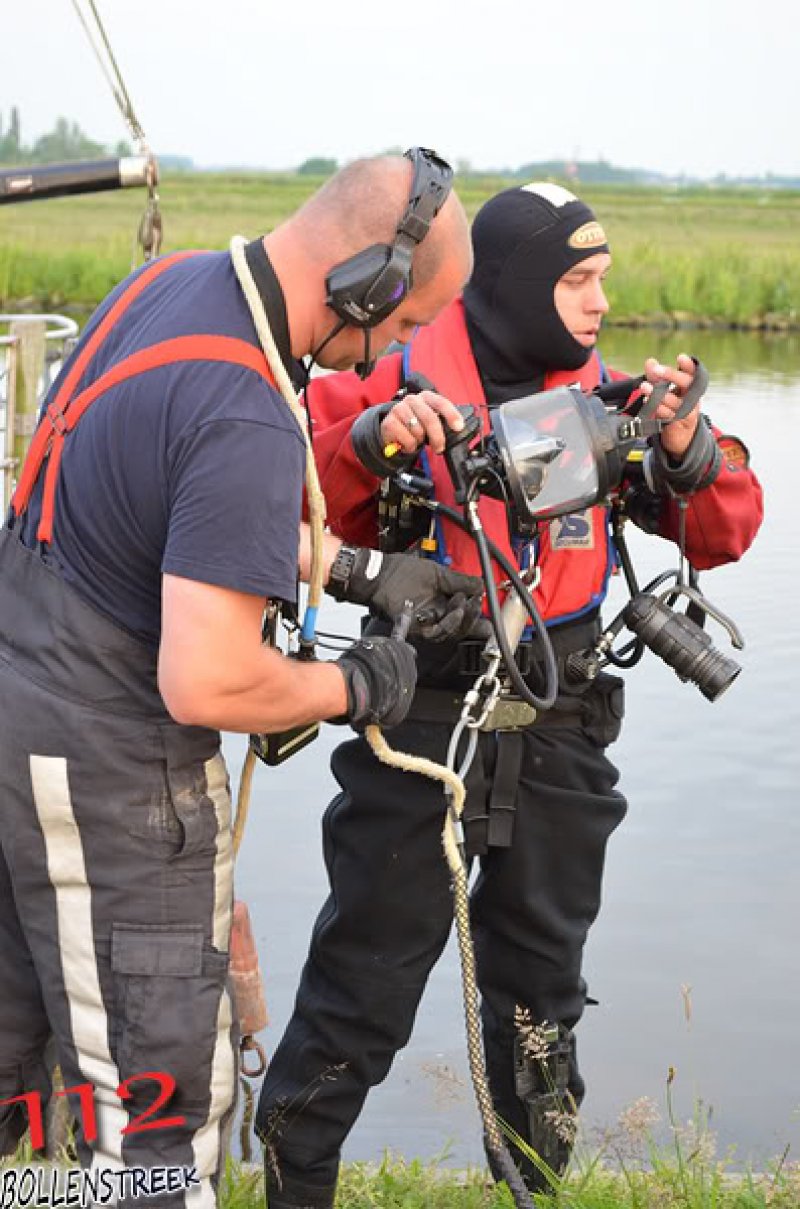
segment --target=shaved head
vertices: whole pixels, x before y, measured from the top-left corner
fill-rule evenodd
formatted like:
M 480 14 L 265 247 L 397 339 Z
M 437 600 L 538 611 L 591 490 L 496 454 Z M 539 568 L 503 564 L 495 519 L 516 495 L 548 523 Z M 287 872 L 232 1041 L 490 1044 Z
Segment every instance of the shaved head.
M 353 161 L 338 172 L 302 206 L 293 219 L 302 235 L 308 252 L 322 265 L 329 266 L 347 258 L 376 243 L 391 244 L 408 203 L 414 166 L 405 156 L 385 156 Z M 461 203 L 451 191 L 439 215 L 433 220 L 430 230 L 413 252 L 412 267 L 415 288 L 422 288 L 433 279 L 447 253 L 469 243 L 469 225 Z
M 335 174 L 295 214 L 264 238 L 265 247 L 281 284 L 286 302 L 293 355 L 298 358 L 317 348 L 331 336 L 332 325 L 338 321 L 327 304 L 327 276 L 333 267 L 376 244 L 391 245 L 408 205 L 414 169 L 410 160 L 402 156 L 386 156 L 355 160 Z M 472 270 L 472 247 L 467 217 L 457 195 L 452 189 L 421 242 L 412 251 L 412 287 L 400 306 L 373 330 L 372 346 L 378 351 L 403 335 L 404 325 L 427 323 L 461 292 Z M 351 336 L 357 333 L 359 343 L 365 339 L 360 329 L 349 326 L 331 345 L 330 356 L 342 359 L 330 363 L 340 369 L 352 351 L 351 364 L 360 359 Z

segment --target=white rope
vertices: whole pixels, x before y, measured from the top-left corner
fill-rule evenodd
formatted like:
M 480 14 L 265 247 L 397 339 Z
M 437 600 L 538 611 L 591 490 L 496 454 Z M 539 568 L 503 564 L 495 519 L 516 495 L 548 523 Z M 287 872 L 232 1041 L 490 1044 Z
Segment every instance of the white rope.
M 307 452 L 305 479 L 311 537 L 311 567 L 309 581 L 308 603 L 311 608 L 318 608 L 321 600 L 324 569 L 322 556 L 326 509 L 325 498 L 320 486 L 306 415 L 284 366 L 273 337 L 262 301 L 245 256 L 246 240 L 241 236 L 234 236 L 229 246 L 235 271 L 250 310 L 262 348 L 279 390 L 303 432 Z
M 441 783 L 451 796 L 445 815 L 442 839 L 446 860 L 453 879 L 454 910 L 462 976 L 462 992 L 465 1015 L 468 1058 L 473 1085 L 486 1135 L 492 1150 L 497 1153 L 503 1146 L 502 1136 L 495 1115 L 485 1069 L 481 1040 L 480 1010 L 474 952 L 470 930 L 468 872 L 459 846 L 458 832 L 466 794 L 464 782 L 454 770 L 429 759 L 396 751 L 389 746 L 377 724 L 366 727 L 365 735 L 376 757 L 383 763 L 407 772 L 417 772 Z
M 250 311 L 262 349 L 279 390 L 301 429 L 306 445 L 306 472 L 305 476 L 311 534 L 311 571 L 309 581 L 309 606 L 317 607 L 322 594 L 323 564 L 322 555 L 325 518 L 325 501 L 320 486 L 305 414 L 278 351 L 261 297 L 253 279 L 244 251 L 247 242 L 242 236 L 234 236 L 231 241 L 230 250 L 233 266 Z M 234 829 L 234 852 L 237 853 L 242 842 L 249 806 L 256 757 L 249 744 L 239 782 Z

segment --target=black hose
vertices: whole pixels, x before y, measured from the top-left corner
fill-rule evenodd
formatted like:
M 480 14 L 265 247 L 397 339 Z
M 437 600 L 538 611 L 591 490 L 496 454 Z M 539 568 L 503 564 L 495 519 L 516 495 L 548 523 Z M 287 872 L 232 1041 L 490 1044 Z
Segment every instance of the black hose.
M 420 500 L 431 511 L 439 512 L 472 536 L 476 543 L 486 588 L 490 614 L 505 665 L 513 685 L 520 697 L 539 712 L 553 707 L 558 693 L 558 668 L 550 636 L 528 588 L 515 567 L 502 550 L 491 541 L 479 525 L 477 532 L 457 510 L 433 500 Z M 500 616 L 500 606 L 490 562 L 490 556 L 498 563 L 523 601 L 541 642 L 545 668 L 545 688 L 543 697 L 536 696 L 523 678 L 508 644 Z
M 522 699 L 539 712 L 552 708 L 558 693 L 558 671 L 553 648 L 548 635 L 543 645 L 545 665 L 545 695 L 540 698 L 531 690 L 521 673 L 507 638 L 501 614 L 501 608 L 492 571 L 489 548 L 485 534 L 481 527 L 471 530 L 477 547 L 486 589 L 487 600 L 495 635 L 507 673 L 515 690 Z M 523 601 L 530 614 L 530 594 L 522 583 L 524 590 Z M 538 616 L 534 605 L 534 613 Z
M 610 649 L 606 651 L 604 656 L 608 663 L 620 669 L 625 670 L 634 667 L 642 658 L 645 648 L 644 642 L 638 636 L 625 644 L 617 653 Z

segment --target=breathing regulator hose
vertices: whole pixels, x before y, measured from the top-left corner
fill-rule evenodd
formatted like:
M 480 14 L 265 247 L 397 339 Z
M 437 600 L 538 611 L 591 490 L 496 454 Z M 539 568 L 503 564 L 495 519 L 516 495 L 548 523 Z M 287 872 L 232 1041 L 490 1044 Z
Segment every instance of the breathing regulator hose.
M 539 712 L 550 709 L 555 702 L 558 692 L 558 672 L 553 647 L 528 588 L 517 573 L 510 574 L 511 590 L 516 591 L 538 630 L 545 660 L 546 687 L 543 697 L 539 697 L 530 689 L 519 670 L 502 622 L 499 602 L 490 560 L 490 550 L 479 517 L 475 496 L 471 487 L 466 504 L 468 527 L 476 543 L 496 640 L 508 675 L 514 688 L 523 700 Z M 504 568 L 508 574 L 510 567 L 508 563 Z
M 558 693 L 558 668 L 551 640 L 528 586 L 518 570 L 499 547 L 488 538 L 481 524 L 475 500 L 469 499 L 466 510 L 468 520 L 456 509 L 433 500 L 421 498 L 418 503 L 434 513 L 443 515 L 473 537 L 477 547 L 494 633 L 512 684 L 520 697 L 538 711 L 552 708 Z M 495 560 L 502 569 L 525 609 L 541 643 L 544 662 L 545 687 L 541 697 L 534 694 L 522 676 L 506 637 L 501 618 L 501 610 L 491 566 L 491 559 Z

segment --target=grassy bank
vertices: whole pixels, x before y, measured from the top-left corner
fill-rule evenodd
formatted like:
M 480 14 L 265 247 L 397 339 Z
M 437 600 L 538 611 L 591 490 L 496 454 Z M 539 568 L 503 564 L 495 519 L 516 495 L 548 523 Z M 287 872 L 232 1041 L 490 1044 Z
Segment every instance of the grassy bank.
M 687 1153 L 681 1162 L 657 1157 L 649 1170 L 637 1170 L 624 1164 L 612 1168 L 598 1164 L 569 1176 L 557 1190 L 535 1196 L 536 1209 L 797 1209 L 800 1204 L 800 1171 L 785 1163 L 760 1174 L 730 1175 L 723 1165 Z M 441 1166 L 387 1156 L 381 1164 L 347 1164 L 343 1169 L 337 1193 L 336 1209 L 514 1209 L 513 1200 L 506 1186 L 495 1186 L 485 1171 L 452 1172 Z M 265 1197 L 262 1172 L 229 1161 L 218 1195 L 219 1209 L 264 1209 Z M 36 1157 L 19 1154 L 12 1163 L 19 1170 L 43 1165 Z M 3 1165 L 0 1161 L 0 1184 L 2 1188 Z M 18 1203 L 4 1199 L 5 1205 Z
M 800 193 L 762 190 L 669 190 L 597 187 L 581 190 L 607 228 L 615 260 L 609 286 L 615 322 L 670 326 L 704 324 L 781 330 L 800 326 Z M 0 307 L 5 309 L 91 307 L 130 269 L 144 197 L 140 190 L 3 207 L 0 222 Z M 178 174 L 166 177 L 161 188 L 166 250 L 185 247 L 223 248 L 233 232 L 252 237 L 270 229 L 295 209 L 320 182 L 312 177 L 256 174 Z M 471 216 L 487 197 L 511 182 L 498 178 L 469 178 L 459 188 Z
M 800 1191 L 796 1178 L 767 1175 L 741 1181 L 707 1180 L 704 1187 L 693 1185 L 686 1193 L 677 1182 L 640 1174 L 631 1186 L 623 1176 L 607 1172 L 597 1172 L 588 1186 L 569 1180 L 558 1194 L 536 1197 L 536 1209 L 714 1209 L 796 1209 L 800 1202 Z M 484 1175 L 471 1172 L 457 1179 L 418 1164 L 388 1161 L 378 1169 L 346 1168 L 335 1209 L 515 1209 L 508 1191 L 488 1187 Z M 263 1187 L 259 1179 L 233 1174 L 220 1203 L 221 1209 L 264 1209 Z
M 639 1099 L 622 1112 L 616 1123 L 591 1141 L 579 1135 L 569 1172 L 562 1182 L 550 1173 L 547 1192 L 535 1196 L 536 1209 L 798 1209 L 800 1205 L 800 1164 L 789 1160 L 789 1149 L 757 1173 L 743 1167 L 733 1150 L 720 1157 L 710 1124 L 711 1112 L 699 1103 L 689 1121 L 678 1120 L 671 1089 L 674 1072 L 669 1072 L 666 1088 L 666 1108 L 664 1120 L 650 1098 Z M 387 1154 L 380 1164 L 349 1163 L 344 1166 L 337 1191 L 336 1209 L 514 1209 L 513 1198 L 505 1185 L 496 1186 L 485 1169 L 451 1171 L 443 1161 L 426 1163 Z M 259 1167 L 243 1168 L 230 1160 L 220 1195 L 220 1209 L 263 1209 L 263 1178 Z
M 550 1194 L 535 1196 L 536 1209 L 797 1209 L 800 1204 L 800 1174 L 796 1167 L 784 1164 L 759 1174 L 731 1175 L 723 1165 L 685 1155 L 682 1163 L 659 1157 L 646 1171 L 619 1164 L 614 1168 L 598 1164 L 570 1176 Z M 484 1171 L 448 1172 L 445 1168 L 388 1157 L 380 1165 L 346 1164 L 337 1192 L 336 1209 L 514 1209 L 513 1199 L 505 1186 L 497 1187 Z M 220 1209 L 264 1209 L 263 1181 L 260 1173 L 245 1172 L 231 1163 L 220 1196 Z
M 625 1109 L 614 1124 L 591 1138 L 579 1134 L 569 1172 L 562 1182 L 550 1174 L 548 1192 L 535 1195 L 536 1209 L 798 1209 L 800 1205 L 800 1163 L 789 1158 L 789 1148 L 755 1173 L 742 1164 L 733 1149 L 720 1156 L 711 1124 L 711 1110 L 698 1102 L 690 1119 L 680 1120 L 672 1097 L 673 1070 L 667 1075 L 664 1117 L 650 1098 L 642 1098 Z M 337 1191 L 336 1209 L 514 1209 L 513 1199 L 505 1185 L 495 1186 L 486 1169 L 451 1170 L 445 1153 L 439 1161 L 408 1160 L 388 1152 L 381 1163 L 348 1163 L 343 1166 Z M 218 1209 L 264 1209 L 264 1183 L 260 1159 L 249 1145 L 245 1151 L 253 1161 L 242 1164 L 229 1157 L 219 1190 Z M 12 1158 L 0 1163 L 0 1189 L 3 1185 L 3 1166 L 38 1167 L 44 1163 L 25 1140 Z M 63 1166 L 76 1166 L 71 1150 L 61 1149 Z

